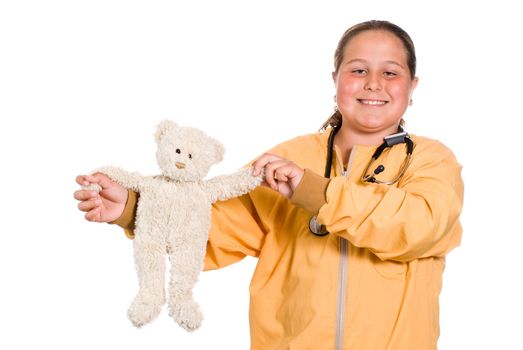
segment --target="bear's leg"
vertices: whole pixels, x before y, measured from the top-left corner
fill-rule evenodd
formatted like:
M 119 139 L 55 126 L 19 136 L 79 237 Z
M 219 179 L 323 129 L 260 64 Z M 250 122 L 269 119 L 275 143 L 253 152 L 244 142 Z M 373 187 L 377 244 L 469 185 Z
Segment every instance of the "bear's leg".
M 139 283 L 139 290 L 128 311 L 128 317 L 136 327 L 140 327 L 150 322 L 158 316 L 165 301 L 165 292 L 164 288 L 165 280 L 165 246 L 156 242 L 144 242 L 137 237 L 134 242 L 134 254 Z
M 193 298 L 192 290 L 196 283 L 199 275 L 203 268 L 203 262 L 205 251 L 205 246 L 195 249 L 189 249 L 186 247 L 179 249 L 174 249 L 169 254 L 171 264 L 169 290 L 168 304 L 169 308 L 169 314 L 180 326 L 188 331 L 193 331 L 200 327 L 203 317 L 199 307 Z

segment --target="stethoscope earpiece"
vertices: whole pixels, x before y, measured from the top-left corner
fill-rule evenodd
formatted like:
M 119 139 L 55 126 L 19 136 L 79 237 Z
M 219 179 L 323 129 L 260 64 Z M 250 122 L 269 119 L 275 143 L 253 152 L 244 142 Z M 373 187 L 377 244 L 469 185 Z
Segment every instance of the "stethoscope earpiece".
M 379 165 L 374 171 L 374 175 L 377 175 L 385 170 L 385 167 L 383 165 Z
M 361 178 L 363 182 L 391 185 L 399 181 L 404 174 L 411 160 L 414 144 L 407 132 L 404 131 L 402 127 L 400 127 L 397 133 L 385 137 L 383 144 L 378 147 L 372 156 Z M 369 169 L 375 160 L 376 162 L 386 148 L 391 148 L 395 145 L 405 143 L 406 145 L 406 157 L 401 169 L 396 177 L 389 181 L 379 180 L 375 177 L 386 169 L 381 163 L 374 171 L 372 175 L 368 174 Z

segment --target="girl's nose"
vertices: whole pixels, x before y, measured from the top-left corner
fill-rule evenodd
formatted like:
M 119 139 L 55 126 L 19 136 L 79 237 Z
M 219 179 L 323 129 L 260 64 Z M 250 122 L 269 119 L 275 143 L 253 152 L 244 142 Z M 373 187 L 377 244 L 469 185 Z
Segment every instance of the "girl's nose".
M 365 83 L 364 89 L 370 91 L 377 91 L 381 90 L 382 86 L 380 78 L 378 74 L 367 74 L 367 79 Z

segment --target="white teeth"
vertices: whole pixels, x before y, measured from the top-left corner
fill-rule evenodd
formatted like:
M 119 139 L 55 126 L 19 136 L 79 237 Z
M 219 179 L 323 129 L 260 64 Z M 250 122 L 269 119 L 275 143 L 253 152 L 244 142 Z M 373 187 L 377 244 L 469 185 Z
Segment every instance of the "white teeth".
M 375 100 L 358 100 L 362 103 L 368 105 L 384 105 L 386 102 L 387 101 Z

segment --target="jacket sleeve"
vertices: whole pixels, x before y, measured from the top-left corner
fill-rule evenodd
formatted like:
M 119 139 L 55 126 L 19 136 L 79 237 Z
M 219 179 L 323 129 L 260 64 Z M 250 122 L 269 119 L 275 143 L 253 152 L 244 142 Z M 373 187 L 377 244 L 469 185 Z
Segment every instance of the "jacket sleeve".
M 266 232 L 266 228 L 259 216 L 255 205 L 253 201 L 253 197 L 259 197 L 259 192 L 264 192 L 262 188 L 258 188 L 242 196 L 223 201 L 216 202 L 213 206 L 212 211 L 212 220 L 207 247 L 204 270 L 211 270 L 221 268 L 232 264 L 241 260 L 246 256 L 258 257 L 263 245 Z
M 125 235 L 130 239 L 134 239 L 135 219 L 139 194 L 132 190 L 128 189 L 128 196 L 126 204 L 121 216 L 117 219 L 108 224 L 115 224 L 119 226 L 124 229 Z
M 341 176 L 333 178 L 324 189 L 326 202 L 318 209 L 318 222 L 326 226 L 329 232 L 339 235 L 347 239 L 355 246 L 368 249 L 382 260 L 392 260 L 404 262 L 419 258 L 434 256 L 443 256 L 460 243 L 462 230 L 459 220 L 463 202 L 463 183 L 461 177 L 461 168 L 451 151 L 445 148 L 428 157 L 424 157 L 425 161 L 412 162 L 402 182 L 398 187 L 381 184 L 373 184 L 354 181 Z

